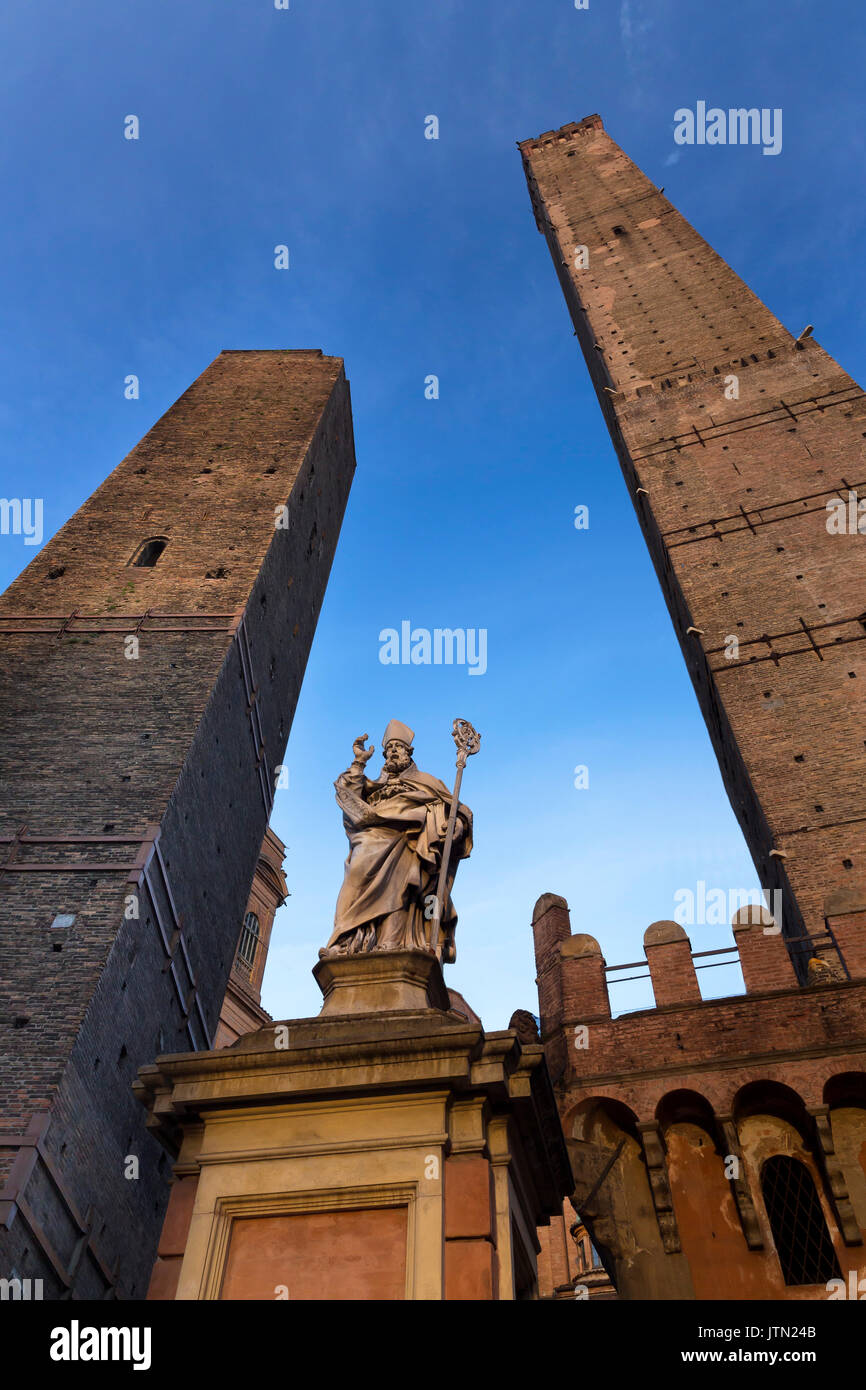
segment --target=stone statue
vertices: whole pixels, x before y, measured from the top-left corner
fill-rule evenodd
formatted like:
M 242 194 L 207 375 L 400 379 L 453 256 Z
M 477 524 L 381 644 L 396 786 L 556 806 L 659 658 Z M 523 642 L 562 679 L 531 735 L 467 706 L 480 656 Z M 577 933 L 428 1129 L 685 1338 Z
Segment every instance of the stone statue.
M 519 1041 L 523 1044 L 536 1044 L 540 1042 L 539 1030 L 535 1018 L 528 1010 L 516 1010 L 511 1017 L 508 1027 L 515 1030 Z
M 334 784 L 350 847 L 330 940 L 322 955 L 413 949 L 435 953 L 444 964 L 455 960 L 454 931 L 458 920 L 449 896 L 459 860 L 470 855 L 472 844 L 472 814 L 439 779 L 417 769 L 413 760 L 413 731 L 399 721 L 391 720 L 383 735 L 384 765 L 378 781 L 367 780 L 365 767 L 375 750 L 366 748 L 366 733 L 353 743 L 354 761 Z M 476 751 L 479 737 L 471 730 L 476 743 L 458 754 L 458 767 L 461 772 L 468 752 Z M 449 845 L 444 876 L 439 877 L 445 846 Z M 453 819 L 453 838 L 449 841 L 449 819 Z

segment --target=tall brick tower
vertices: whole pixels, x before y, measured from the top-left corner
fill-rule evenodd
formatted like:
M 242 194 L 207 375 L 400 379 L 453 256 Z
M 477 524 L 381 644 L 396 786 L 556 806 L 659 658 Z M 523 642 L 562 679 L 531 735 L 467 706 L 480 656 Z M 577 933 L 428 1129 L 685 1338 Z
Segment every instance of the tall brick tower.
M 43 1278 L 46 1297 L 144 1296 L 167 1195 L 165 1158 L 147 1132 L 131 1086 L 139 1068 L 157 1055 L 211 1047 L 271 809 L 276 769 L 282 760 L 354 470 L 350 398 L 341 360 L 315 351 L 222 352 L 0 597 L 0 1275 Z
M 851 977 L 866 975 L 866 540 L 851 523 L 866 492 L 866 404 L 862 390 L 807 334 L 795 339 L 606 134 L 597 115 L 520 144 L 537 224 L 548 242 L 564 295 L 659 578 L 734 807 L 765 889 L 783 889 L 784 931 L 801 981 L 806 961 L 817 954 Z M 849 526 L 842 535 L 828 528 L 831 500 L 843 503 Z

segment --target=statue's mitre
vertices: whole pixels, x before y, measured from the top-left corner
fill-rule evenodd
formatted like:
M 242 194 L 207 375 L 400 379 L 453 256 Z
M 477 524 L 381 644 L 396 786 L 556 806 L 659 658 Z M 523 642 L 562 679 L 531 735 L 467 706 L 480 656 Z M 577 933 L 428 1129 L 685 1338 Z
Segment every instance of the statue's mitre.
M 402 742 L 408 747 L 412 747 L 414 739 L 414 731 L 399 720 L 391 719 L 386 728 L 382 740 L 382 747 L 385 748 L 390 740 L 396 740 Z

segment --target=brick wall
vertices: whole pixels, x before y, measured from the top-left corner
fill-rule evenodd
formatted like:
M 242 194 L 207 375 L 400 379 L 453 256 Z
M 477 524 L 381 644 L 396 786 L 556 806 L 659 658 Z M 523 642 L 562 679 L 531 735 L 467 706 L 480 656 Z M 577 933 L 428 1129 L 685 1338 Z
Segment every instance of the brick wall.
M 760 1194 L 760 1162 L 744 1161 L 740 1142 L 746 1120 L 759 1114 L 779 1130 L 778 1146 L 766 1152 L 795 1153 L 814 1173 L 842 1272 L 862 1266 L 866 1206 L 866 983 L 842 978 L 803 988 L 769 915 L 741 909 L 733 925 L 747 987 L 744 995 L 701 1001 L 688 937 L 676 923 L 658 922 L 647 928 L 644 951 L 658 1007 L 612 1017 L 605 983 L 606 966 L 599 943 L 588 935 L 563 935 L 569 912 L 563 899 L 548 893 L 538 900 L 533 918 L 543 1042 L 574 1173 L 573 1205 L 582 1215 L 623 1298 L 826 1297 L 826 1291 L 783 1284 Z M 723 1159 L 738 1155 L 743 1169 L 736 1183 L 729 1182 Z M 712 1155 L 712 1196 L 705 1193 L 708 1155 Z
M 49 1116 L 49 1126 L 24 1184 L 20 1148 L 0 1147 L 0 1260 L 46 1276 L 51 1292 L 104 1288 L 112 1279 L 120 1295 L 144 1295 L 166 1198 L 164 1164 L 129 1088 L 138 1069 L 159 1054 L 207 1046 L 215 1028 L 268 817 L 275 768 L 282 760 L 355 465 L 349 393 L 340 360 L 314 352 L 223 352 L 0 597 L 0 850 L 0 862 L 13 851 L 16 864 L 91 864 L 86 871 L 0 871 L 0 946 L 5 966 L 0 1015 L 0 1135 L 22 1134 L 34 1112 Z M 169 541 L 154 569 L 129 565 L 142 541 L 156 535 Z M 125 658 L 124 640 L 138 631 L 139 659 Z M 275 530 L 275 508 L 288 504 L 289 527 Z M 123 1177 L 128 1154 L 139 1158 L 139 1178 Z M 71 928 L 50 927 L 58 912 L 76 914 Z M 139 919 L 126 916 L 130 894 L 138 898 Z M 44 1176 L 51 1164 L 63 1195 Z M 85 845 L 71 837 L 104 837 Z
M 537 224 L 545 236 L 685 657 L 732 802 L 765 890 L 783 890 L 785 939 L 809 933 L 829 953 L 828 925 L 836 936 L 850 976 L 866 976 L 866 535 L 828 533 L 827 499 L 866 498 L 866 401 L 860 388 L 810 337 L 798 342 L 608 136 L 596 115 L 520 145 Z

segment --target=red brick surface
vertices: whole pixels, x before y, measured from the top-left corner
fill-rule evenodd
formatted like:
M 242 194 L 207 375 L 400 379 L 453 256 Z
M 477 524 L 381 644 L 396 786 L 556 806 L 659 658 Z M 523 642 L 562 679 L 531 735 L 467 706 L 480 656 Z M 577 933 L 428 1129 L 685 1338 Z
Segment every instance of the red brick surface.
M 267 820 L 233 614 L 245 616 L 267 769 L 281 763 L 354 469 L 351 411 L 341 360 L 316 352 L 222 352 L 0 598 L 0 835 L 13 835 L 24 824 L 33 837 L 128 836 L 132 844 L 22 846 L 20 862 L 131 862 L 149 825 L 157 826 L 178 925 L 162 886 L 142 895 L 140 919 L 124 918 L 125 872 L 0 872 L 0 952 L 4 963 L 0 1018 L 0 1129 L 21 1132 L 34 1109 L 52 1111 L 46 1144 L 78 1216 L 41 1175 L 37 1216 L 64 1260 L 73 1255 L 85 1213 L 93 1207 L 93 1237 L 122 1294 L 141 1296 L 150 1272 L 167 1192 L 166 1159 L 144 1129 L 144 1114 L 130 1090 L 138 1069 L 160 1053 L 205 1046 L 218 1017 Z M 42 1258 L 19 1220 L 0 1234 L 0 1267 Z M 141 622 L 139 660 L 125 659 L 124 640 L 146 613 L 185 615 L 185 631 L 168 633 L 152 618 Z M 169 541 L 154 569 L 129 566 L 141 542 L 154 535 Z M 94 617 L 87 632 L 80 623 L 58 636 L 59 622 L 37 623 L 38 616 L 76 612 Z M 93 1274 L 90 1296 L 100 1296 L 105 1279 L 84 1259 L 75 1280 Z M 71 929 L 51 929 L 56 912 L 75 913 Z M 275 530 L 275 508 L 288 503 L 289 528 Z M 191 631 L 197 615 L 217 615 L 210 631 Z M 129 1153 L 141 1160 L 137 1179 L 124 1176 Z M 61 1290 L 46 1264 L 47 1292 Z
M 652 981 L 656 1005 L 664 1005 L 698 1001 L 701 997 L 689 941 L 685 936 L 682 940 L 644 947 Z
M 810 338 L 800 344 L 604 132 L 597 116 L 521 144 L 537 224 L 543 230 L 711 734 L 729 794 L 766 890 L 783 889 L 785 935 L 824 932 L 829 895 L 848 889 L 855 916 L 832 918 L 851 975 L 866 976 L 866 535 L 827 533 L 826 499 L 854 490 L 866 500 L 866 401 L 860 387 Z M 725 399 L 725 382 L 732 373 L 739 379 L 739 399 Z M 573 251 L 586 245 L 590 264 L 577 269 Z M 739 640 L 738 658 L 724 656 L 729 637 Z
M 736 922 L 746 995 L 701 1003 L 688 941 L 649 930 L 646 953 L 658 1007 L 610 1019 L 601 950 L 585 937 L 565 939 L 563 902 L 545 893 L 534 919 L 542 1034 L 575 1171 L 575 1206 L 585 1203 L 626 1297 L 825 1297 L 825 1289 L 784 1288 L 753 1171 L 735 1191 L 720 1162 L 741 1118 L 757 1113 L 786 1117 L 801 1141 L 817 1180 L 843 1269 L 862 1258 L 862 1246 L 843 1243 L 840 1221 L 857 1237 L 846 1185 L 860 1193 L 863 1176 L 817 1150 L 816 1107 L 866 1107 L 866 535 L 829 533 L 827 499 L 866 494 L 866 399 L 857 384 L 810 338 L 798 342 L 605 133 L 597 115 L 521 144 L 536 221 L 547 242 L 736 812 L 765 890 L 782 890 L 782 936 Z M 807 961 L 818 953 L 842 978 L 809 975 Z M 575 1025 L 584 1025 L 586 1046 L 575 1047 Z

